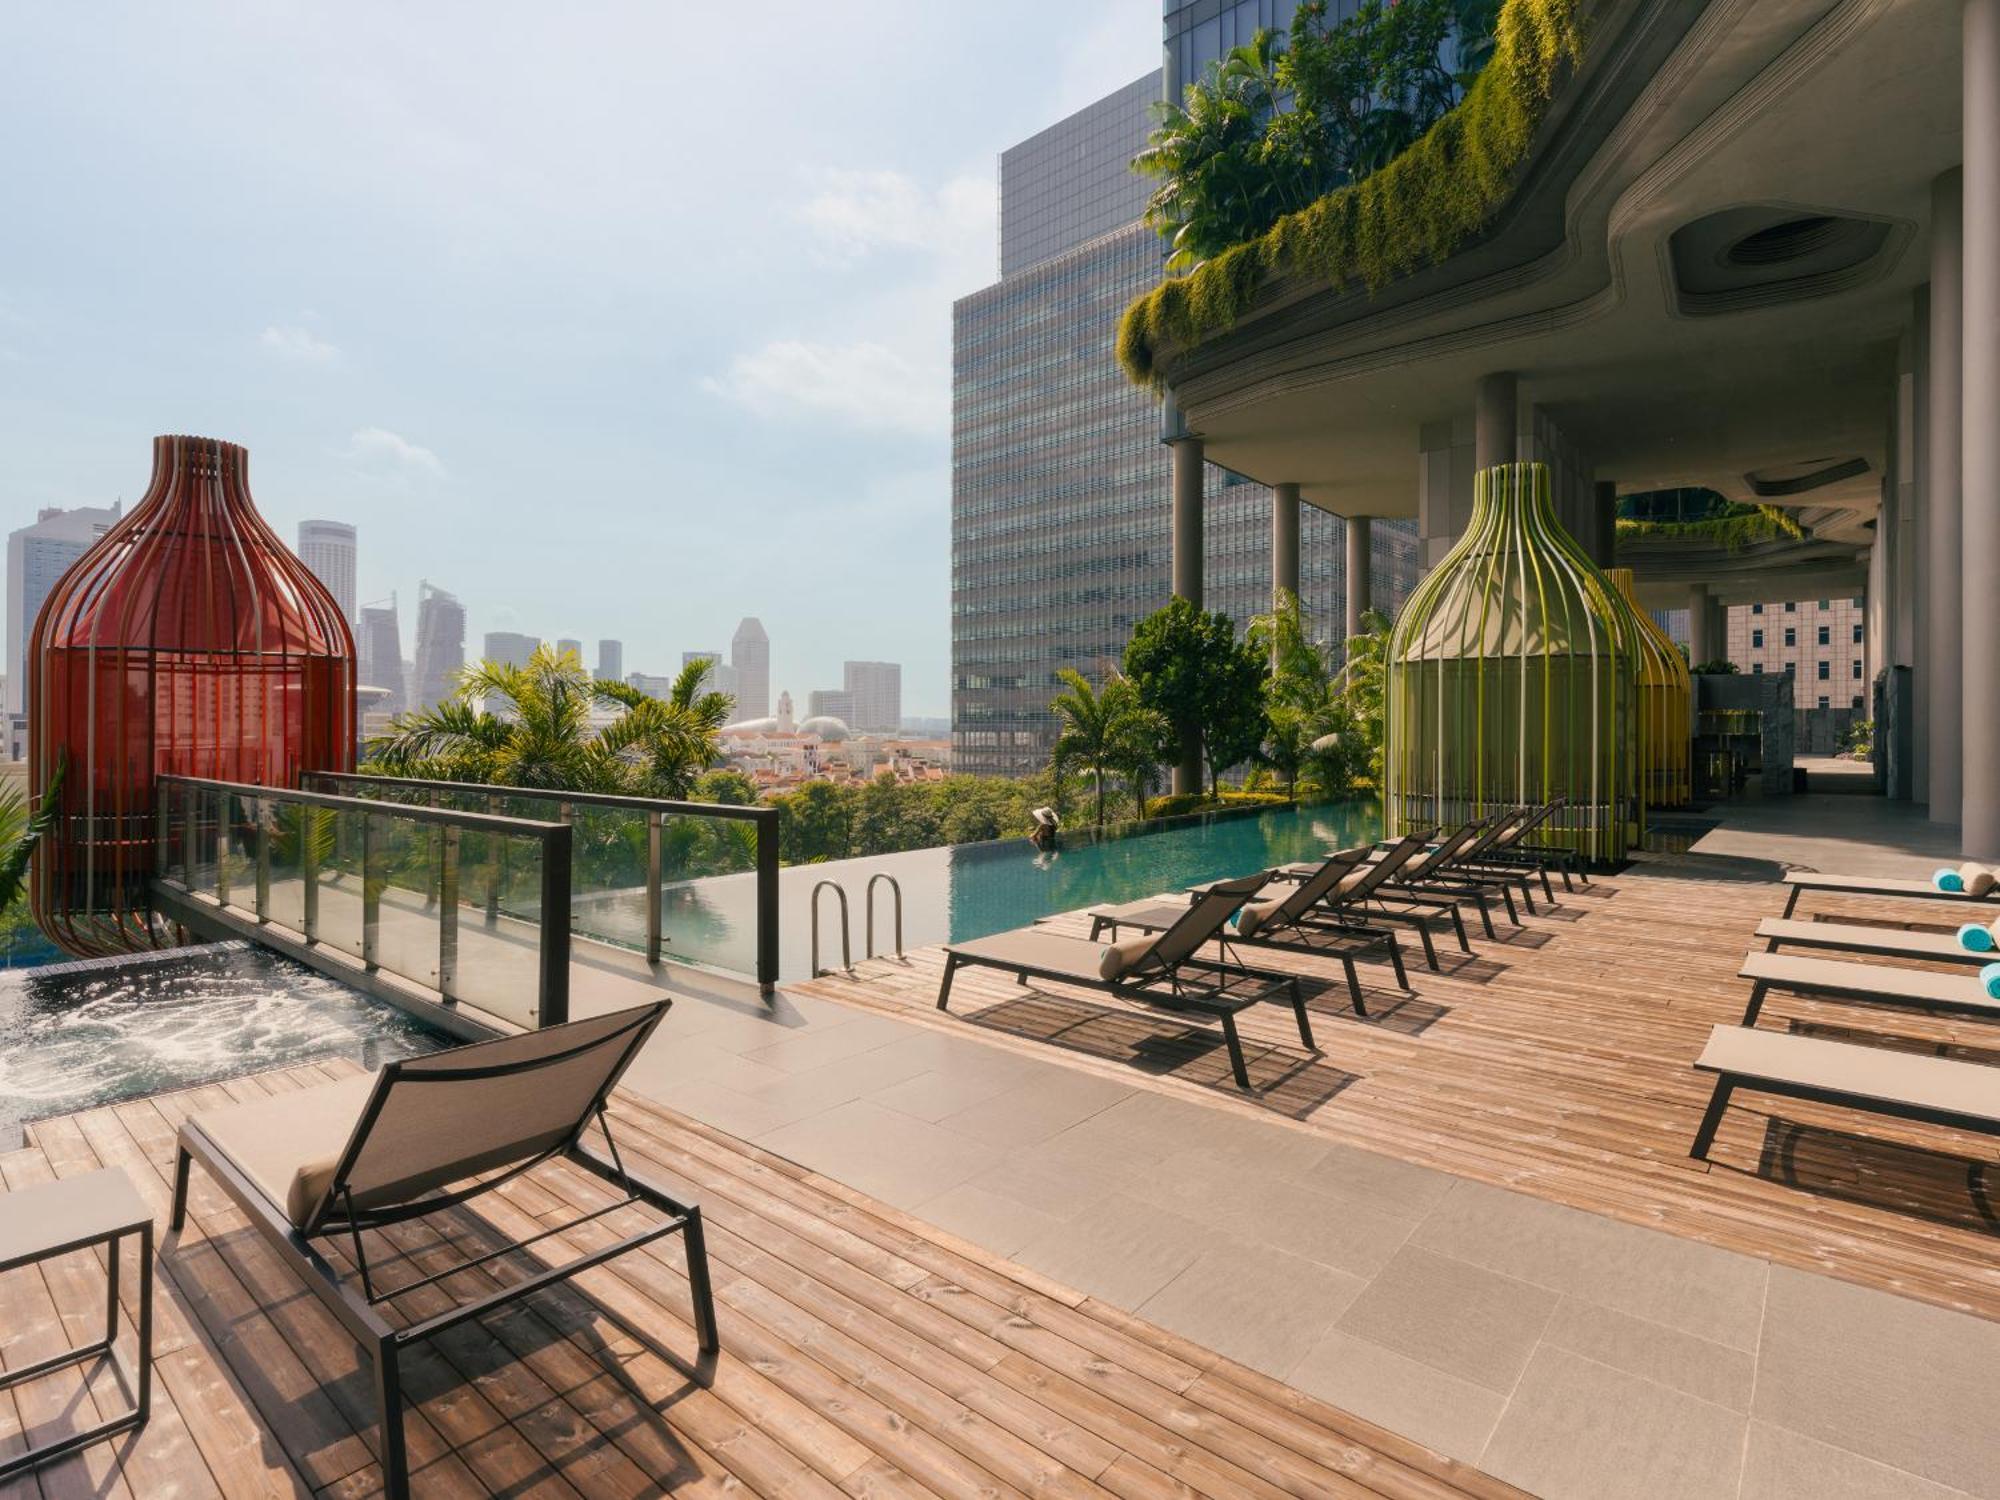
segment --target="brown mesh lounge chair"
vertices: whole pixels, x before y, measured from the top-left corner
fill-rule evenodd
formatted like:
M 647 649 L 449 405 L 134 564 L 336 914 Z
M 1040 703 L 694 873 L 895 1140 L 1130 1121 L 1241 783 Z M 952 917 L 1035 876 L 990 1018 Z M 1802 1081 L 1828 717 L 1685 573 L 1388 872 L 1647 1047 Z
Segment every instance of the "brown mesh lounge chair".
M 1738 976 L 1752 981 L 1752 990 L 1741 1024 L 1754 1027 L 1767 994 L 1772 990 L 1834 1000 L 1850 1000 L 1879 1005 L 1940 1010 L 2000 1019 L 2000 999 L 1993 999 L 1976 976 L 1959 973 L 1902 969 L 1880 964 L 1843 962 L 1833 959 L 1754 951 L 1746 954 Z
M 1246 1091 L 1252 1088 L 1235 1024 L 1236 1013 L 1281 993 L 1288 995 L 1305 1048 L 1317 1051 L 1297 976 L 1199 956 L 1199 950 L 1220 936 L 1230 916 L 1269 882 L 1268 872 L 1207 887 L 1189 903 L 1174 924 L 1160 932 L 1106 945 L 1029 926 L 949 947 L 936 1008 L 946 1011 L 955 972 L 960 966 L 975 965 L 1012 971 L 1023 985 L 1032 977 L 1103 990 L 1150 1006 L 1211 1017 L 1220 1023 L 1235 1080 Z
M 1765 941 L 1767 953 L 1790 947 L 1825 950 L 1891 958 L 1940 962 L 1982 968 L 2000 956 L 1992 951 L 1973 951 L 1963 946 L 1955 933 L 1938 933 L 1824 921 L 1766 918 L 1759 923 L 1754 936 Z
M 1360 925 L 1375 921 L 1410 925 L 1419 936 L 1428 966 L 1434 971 L 1440 968 L 1430 930 L 1432 922 L 1450 923 L 1462 951 L 1472 951 L 1457 901 L 1393 885 L 1410 862 L 1422 854 L 1432 835 L 1418 832 L 1391 844 L 1374 862 L 1361 865 L 1324 898 L 1321 909 L 1332 920 Z M 1281 879 L 1307 880 L 1318 867 L 1309 863 L 1289 865 L 1276 872 Z
M 1462 857 L 1461 864 L 1471 870 L 1519 875 L 1524 873 L 1538 879 L 1548 900 L 1555 901 L 1549 870 L 1554 869 L 1562 878 L 1566 891 L 1574 890 L 1573 874 L 1581 874 L 1588 884 L 1576 851 L 1556 846 L 1537 845 L 1527 841 L 1527 836 L 1543 824 L 1565 803 L 1560 797 L 1536 807 L 1521 808 L 1499 821 L 1485 846 Z
M 180 1130 L 172 1219 L 175 1232 L 184 1224 L 191 1163 L 197 1159 L 373 1359 L 385 1493 L 396 1500 L 409 1494 L 398 1363 L 401 1349 L 676 1231 L 684 1236 L 694 1324 L 704 1355 L 718 1346 L 701 1214 L 627 1172 L 612 1138 L 604 1108 L 614 1086 L 669 1007 L 662 1002 L 389 1064 L 377 1073 L 193 1116 Z M 453 1206 L 558 1156 L 604 1180 L 623 1194 L 614 1204 L 429 1276 L 379 1290 L 371 1273 L 362 1235 Z M 647 1204 L 666 1218 L 558 1266 L 543 1267 L 500 1291 L 394 1328 L 379 1309 L 385 1304 L 619 1208 Z M 344 1237 L 359 1278 L 343 1277 L 315 1242 Z M 593 1120 L 603 1132 L 608 1158 L 583 1143 Z
M 1982 895 L 1940 890 L 1929 879 L 1901 879 L 1791 871 L 1782 877 L 1791 890 L 1782 916 L 1792 918 L 1802 895 L 1809 891 L 1847 895 L 1928 900 L 1990 909 L 2000 905 L 2000 887 Z
M 1278 899 L 1245 903 L 1237 915 L 1235 930 L 1226 929 L 1217 938 L 1226 959 L 1234 945 L 1244 944 L 1310 952 L 1340 959 L 1356 1014 L 1367 1015 L 1355 963 L 1356 955 L 1379 951 L 1393 967 L 1399 988 L 1409 989 L 1396 935 L 1392 930 L 1333 919 L 1316 910 L 1346 879 L 1359 880 L 1366 850 L 1351 850 L 1331 855 L 1315 872 Z M 1169 900 L 1150 900 L 1093 908 L 1091 939 L 1098 940 L 1107 928 L 1115 936 L 1122 927 L 1142 932 L 1163 931 L 1184 916 L 1188 903 Z

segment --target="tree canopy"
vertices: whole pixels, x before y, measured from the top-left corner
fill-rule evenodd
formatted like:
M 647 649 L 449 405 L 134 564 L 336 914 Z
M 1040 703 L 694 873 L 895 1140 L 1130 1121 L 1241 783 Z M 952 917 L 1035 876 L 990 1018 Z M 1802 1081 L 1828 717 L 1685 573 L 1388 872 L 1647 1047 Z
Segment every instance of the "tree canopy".
M 1263 740 L 1265 659 L 1255 646 L 1238 639 L 1231 618 L 1224 612 L 1206 612 L 1179 597 L 1137 623 L 1125 651 L 1124 672 L 1134 683 L 1140 703 L 1163 719 L 1184 754 L 1205 761 L 1211 796 L 1218 790 L 1221 771 L 1252 758 Z

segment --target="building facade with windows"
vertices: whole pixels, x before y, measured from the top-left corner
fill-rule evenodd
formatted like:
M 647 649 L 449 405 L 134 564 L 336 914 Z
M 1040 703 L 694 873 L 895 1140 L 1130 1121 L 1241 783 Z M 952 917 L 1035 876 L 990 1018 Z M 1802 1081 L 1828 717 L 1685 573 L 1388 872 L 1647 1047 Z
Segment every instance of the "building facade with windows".
M 1798 708 L 1866 709 L 1870 689 L 1867 679 L 1866 607 L 1858 596 L 1732 606 L 1727 613 L 1728 658 L 1746 673 L 1793 673 L 1794 703 Z
M 954 304 L 952 583 L 952 749 L 954 769 L 977 774 L 1022 774 L 1044 766 L 1056 731 L 1049 706 L 1066 666 L 1098 679 L 1120 660 L 1133 625 L 1171 597 L 1170 450 L 1162 443 L 1160 403 L 1125 379 L 1113 354 L 1114 331 L 1124 306 L 1161 279 L 1164 245 L 1142 219 L 1149 184 L 1128 168 L 1151 129 L 1162 76 L 1153 72 L 1005 152 L 1000 159 L 1000 280 Z M 1206 607 L 1228 611 L 1241 625 L 1271 605 L 1273 492 L 1212 466 L 1205 474 Z M 1344 524 L 1322 510 L 1304 505 L 1299 520 L 1299 593 L 1316 634 L 1336 640 L 1344 631 Z M 1370 540 L 1375 603 L 1393 609 L 1413 581 L 1416 537 L 1408 525 L 1377 525 Z
M 318 519 L 300 521 L 298 528 L 298 551 L 300 558 L 332 595 L 344 618 L 352 624 L 357 620 L 357 534 L 355 526 L 337 521 Z
M 901 723 L 901 667 L 899 663 L 872 661 L 848 661 L 843 664 L 843 688 L 850 698 L 851 716 L 847 720 L 854 729 L 864 732 L 897 733 Z
M 109 507 L 43 508 L 35 523 L 9 533 L 7 548 L 7 658 L 5 686 L 11 756 L 18 759 L 23 752 L 28 688 L 27 656 L 30 638 L 39 610 L 59 579 L 122 515 L 122 504 Z
M 410 686 L 413 708 L 425 709 L 445 700 L 454 694 L 464 662 L 465 610 L 457 597 L 425 581 L 420 583 L 416 631 L 414 670 Z

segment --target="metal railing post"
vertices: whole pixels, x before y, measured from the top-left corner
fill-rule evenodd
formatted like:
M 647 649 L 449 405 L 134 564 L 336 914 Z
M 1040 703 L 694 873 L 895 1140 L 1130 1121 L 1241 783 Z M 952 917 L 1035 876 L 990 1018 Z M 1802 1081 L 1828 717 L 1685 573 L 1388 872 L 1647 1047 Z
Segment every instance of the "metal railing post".
M 504 859 L 509 840 L 496 835 L 489 835 L 485 903 L 485 923 L 490 927 L 497 925 L 500 887 L 505 871 Z M 488 794 L 486 801 L 488 814 L 498 815 L 502 803 L 498 794 Z
M 155 803 L 156 828 L 155 841 L 155 864 L 156 874 L 163 879 L 167 877 L 171 868 L 170 845 L 170 801 L 174 788 L 172 784 L 163 784 L 156 788 Z
M 810 932 L 809 977 L 818 978 L 823 972 L 818 963 L 819 937 L 819 910 L 818 897 L 823 890 L 832 889 L 838 899 L 841 927 L 843 969 L 851 971 L 852 966 L 848 903 L 844 888 L 831 879 L 821 879 L 813 888 L 810 899 Z
M 446 1001 L 457 999 L 456 990 L 458 957 L 459 869 L 461 829 L 446 826 L 441 832 L 441 846 L 439 892 L 439 953 L 438 990 Z
M 569 1006 L 571 925 L 570 921 L 572 830 L 566 823 L 545 830 L 541 878 L 541 966 L 538 1006 L 538 1026 L 550 1026 L 568 1022 Z
M 365 965 L 371 969 L 378 967 L 379 955 L 381 882 L 376 864 L 377 842 L 373 830 L 374 819 L 373 815 L 364 815 L 361 820 L 362 958 Z
M 300 807 L 301 823 L 302 918 L 303 934 L 309 944 L 317 942 L 319 925 L 318 811 L 308 804 Z M 338 829 L 338 814 L 328 812 L 331 827 Z
M 887 881 L 892 892 L 896 957 L 904 956 L 903 935 L 903 901 L 899 881 L 887 871 L 878 871 L 872 875 L 866 885 L 864 898 L 865 924 L 864 958 L 872 958 L 874 954 L 873 894 L 878 882 Z
M 646 904 L 646 960 L 650 965 L 661 962 L 663 946 L 663 860 L 662 815 L 657 809 L 647 812 L 647 880 L 645 896 Z
M 756 977 L 761 990 L 769 992 L 778 982 L 780 965 L 779 928 L 780 914 L 779 891 L 779 816 L 774 808 L 756 822 L 756 881 L 757 937 Z
M 225 906 L 229 905 L 229 884 L 227 866 L 227 851 L 229 828 L 230 796 L 229 792 L 218 792 L 214 841 L 216 870 L 215 875 L 215 895 L 218 905 Z
M 269 832 L 272 809 L 266 798 L 256 798 L 254 802 L 256 813 L 256 838 L 257 842 L 255 900 L 255 916 L 261 924 L 269 921 L 271 865 Z

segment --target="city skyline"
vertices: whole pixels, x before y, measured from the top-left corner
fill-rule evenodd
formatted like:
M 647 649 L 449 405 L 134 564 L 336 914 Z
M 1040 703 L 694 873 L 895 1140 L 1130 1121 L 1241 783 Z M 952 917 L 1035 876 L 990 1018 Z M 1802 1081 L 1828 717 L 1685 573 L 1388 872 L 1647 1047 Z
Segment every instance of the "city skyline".
M 505 629 L 624 641 L 625 670 L 668 671 L 685 648 L 722 646 L 740 615 L 761 617 L 774 642 L 773 675 L 798 689 L 837 683 L 844 658 L 898 656 L 911 712 L 947 712 L 950 302 L 992 278 L 994 157 L 1001 148 L 1158 63 L 1159 15 L 1146 0 L 1031 0 L 1003 9 L 872 3 L 620 12 L 615 50 L 552 11 L 482 13 L 479 66 L 465 66 L 463 17 L 365 2 L 327 14 L 114 5 L 108 14 L 12 8 L 0 20 L 0 41 L 37 64 L 0 98 L 0 124 L 37 147 L 0 161 L 0 189 L 34 233 L 0 243 L 0 432 L 14 439 L 2 520 L 17 529 L 45 506 L 132 504 L 147 482 L 134 457 L 156 433 L 199 432 L 246 445 L 265 519 L 289 541 L 301 520 L 333 516 L 359 528 L 357 608 L 398 595 L 404 652 L 410 653 L 419 580 L 431 578 L 464 602 L 466 640 Z M 756 106 L 726 69 L 658 88 L 657 58 L 695 51 L 754 60 Z M 186 161 L 232 189 L 201 205 L 197 234 L 134 234 L 134 226 L 184 221 Z M 231 79 L 159 111 L 148 103 L 171 75 Z M 892 93 L 877 83 L 884 37 L 915 67 Z

